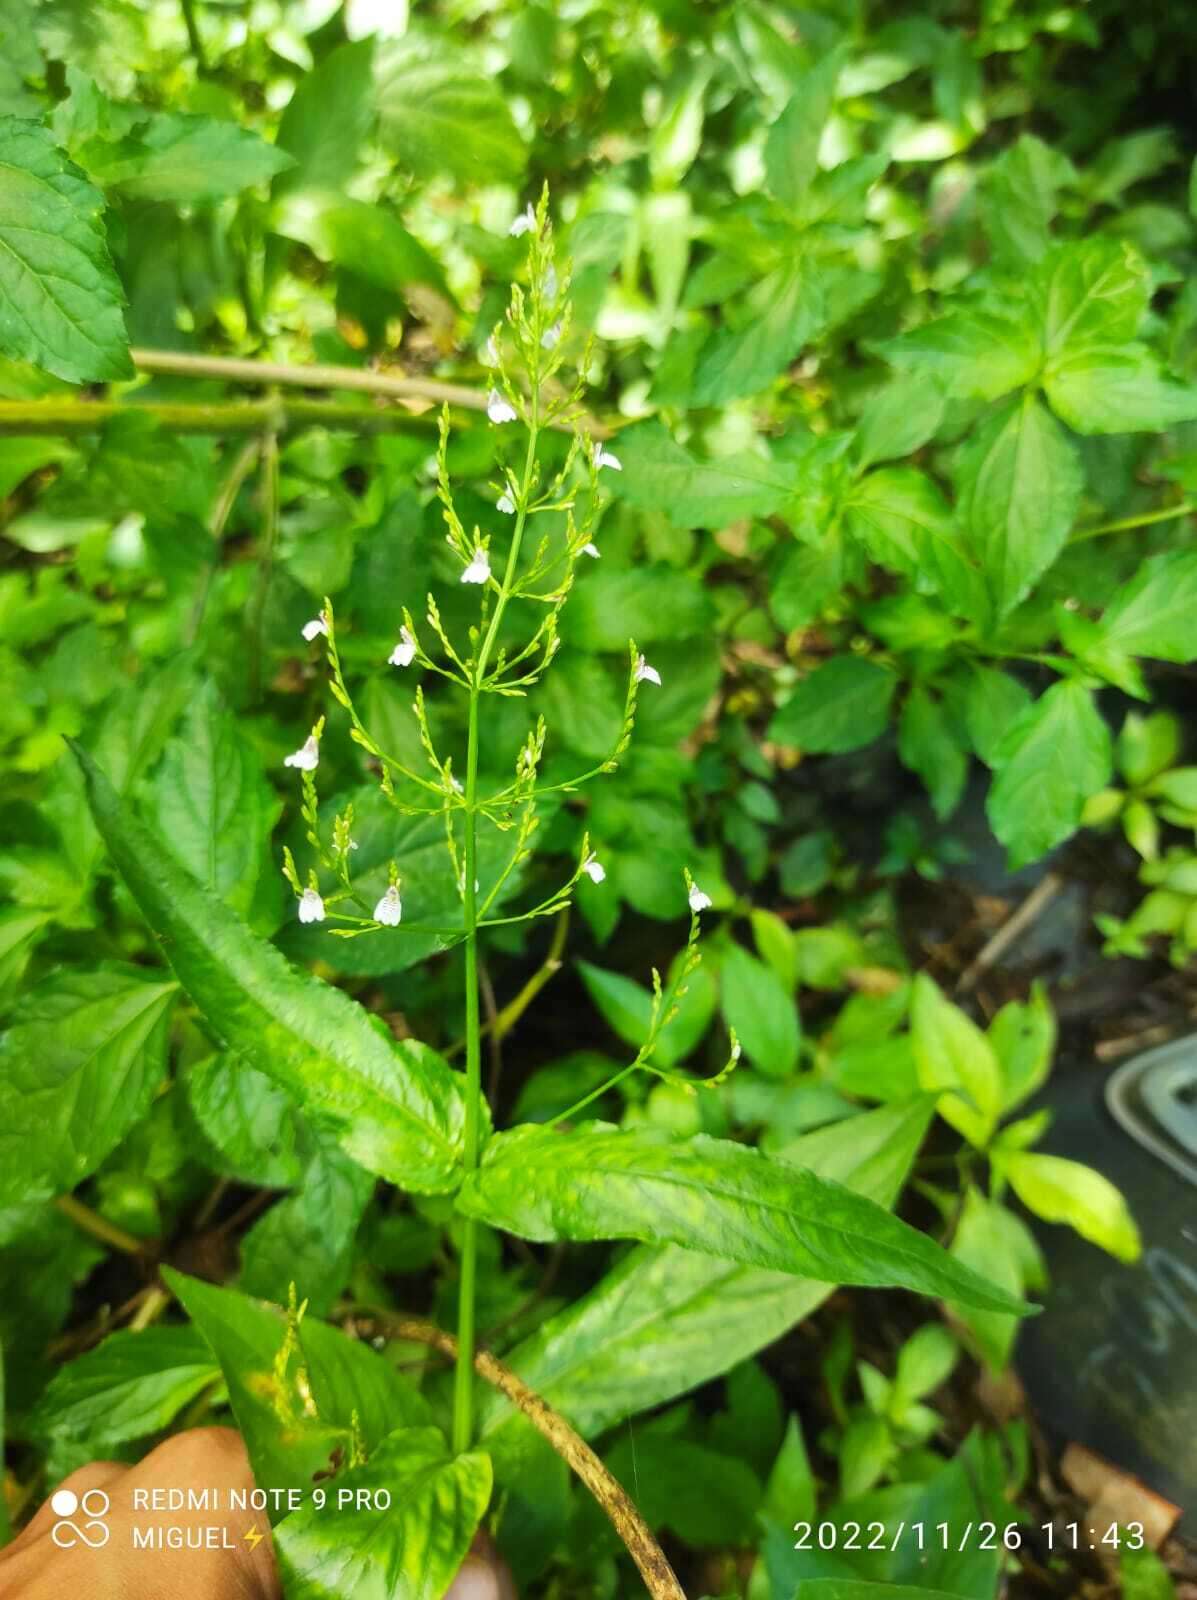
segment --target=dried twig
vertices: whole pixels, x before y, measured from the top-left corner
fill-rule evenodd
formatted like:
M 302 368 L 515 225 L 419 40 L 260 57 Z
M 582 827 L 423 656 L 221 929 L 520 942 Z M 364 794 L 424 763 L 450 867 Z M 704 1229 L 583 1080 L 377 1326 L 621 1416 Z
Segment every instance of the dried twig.
M 986 943 L 970 965 L 961 976 L 956 986 L 958 992 L 967 992 L 974 987 L 982 975 L 1006 953 L 1051 902 L 1064 886 L 1064 881 L 1059 875 L 1049 872 Z

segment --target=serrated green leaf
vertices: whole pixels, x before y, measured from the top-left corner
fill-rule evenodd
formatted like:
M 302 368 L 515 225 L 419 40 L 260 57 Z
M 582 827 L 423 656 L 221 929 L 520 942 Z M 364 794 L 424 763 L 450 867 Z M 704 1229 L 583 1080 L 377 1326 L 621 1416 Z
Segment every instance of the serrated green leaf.
M 1030 393 L 1007 403 L 980 425 L 961 452 L 956 466 L 961 515 L 968 543 L 983 566 L 998 614 L 1003 615 L 1019 603 L 1064 547 L 1079 506 L 1084 477 L 1076 451 L 1052 416 Z
M 276 146 L 294 158 L 294 165 L 281 171 L 273 186 L 276 195 L 301 190 L 342 192 L 360 164 L 362 149 L 377 119 L 373 80 L 374 39 L 368 38 L 339 45 L 300 78 L 280 120 Z
M 1000 1310 L 1023 1309 L 970 1273 L 959 1279 L 936 1244 L 845 1187 L 764 1157 L 746 1146 L 702 1136 L 674 1143 L 649 1130 L 622 1131 L 605 1124 L 591 1124 L 566 1135 L 530 1126 L 494 1136 L 487 1146 L 481 1167 L 467 1178 L 455 1201 L 460 1211 L 519 1236 L 538 1240 L 627 1238 L 672 1243 L 741 1262 L 844 1283 L 895 1285 Z
M 333 1147 L 320 1151 L 310 1162 L 297 1189 L 271 1207 L 241 1239 L 241 1287 L 246 1293 L 265 1299 L 286 1301 L 291 1283 L 314 1315 L 326 1315 L 349 1279 L 355 1235 L 375 1184 L 372 1176 Z
M 1151 280 L 1147 264 L 1129 242 L 1113 238 L 1100 236 L 1061 245 L 1050 252 L 1030 281 L 1032 300 L 1042 320 L 1044 353 L 1050 357 L 1069 347 L 1081 347 L 1095 343 L 1120 344 L 1135 337 L 1150 300 Z
M 981 760 L 992 767 L 1002 742 L 1012 723 L 1031 703 L 1030 693 L 1018 680 L 1006 672 L 972 663 L 968 667 L 961 698 L 961 715 L 972 747 Z
M 165 1072 L 168 1015 L 178 987 L 174 982 L 155 980 L 142 969 L 115 965 L 94 971 L 60 970 L 28 993 L 0 1044 L 0 1205 L 67 1193 L 98 1167 L 147 1108 Z
M 220 1376 L 220 1369 L 202 1335 L 189 1326 L 120 1330 L 109 1334 L 100 1345 L 60 1367 L 28 1419 L 29 1432 L 36 1437 L 84 1441 L 98 1452 L 127 1441 L 145 1438 L 164 1429 L 185 1405 Z
M 914 467 L 897 466 L 878 469 L 863 476 L 842 503 L 844 526 L 878 564 L 915 580 L 920 589 L 936 589 L 953 609 L 965 615 L 974 615 L 984 600 L 978 573 L 968 560 L 952 510 L 933 481 Z
M 744 516 L 772 514 L 793 492 L 794 469 L 757 455 L 739 454 L 700 462 L 673 440 L 658 421 L 638 424 L 620 436 L 618 449 L 623 468 L 614 492 L 640 509 L 662 511 L 678 526 L 720 528 Z
M 1071 428 L 1084 435 L 1162 430 L 1197 417 L 1197 387 L 1183 385 L 1167 375 L 1158 359 L 1144 346 L 1132 343 L 1123 345 L 1093 344 L 1075 347 L 1070 344 L 1048 362 L 1044 371 L 1044 387 L 1052 408 Z
M 898 726 L 898 751 L 903 764 L 919 775 L 928 791 L 936 816 L 941 819 L 950 816 L 960 801 L 968 769 L 967 757 L 956 737 L 944 705 L 923 686 L 915 685 L 903 705 Z
M 158 112 L 112 150 L 112 171 L 91 166 L 94 175 L 108 187 L 114 187 L 130 199 L 184 205 L 196 205 L 214 202 L 266 181 L 292 165 L 292 157 L 249 130 L 231 122 L 204 116 Z
M 824 304 L 819 279 L 813 263 L 799 256 L 766 277 L 749 295 L 738 327 L 720 327 L 699 356 L 694 374 L 690 403 L 697 406 L 726 404 L 730 400 L 758 392 L 782 372 L 820 328 L 824 318 Z
M 1197 550 L 1177 549 L 1148 558 L 1114 596 L 1101 619 L 1102 636 L 1109 647 L 1125 653 L 1175 662 L 1188 662 L 1197 657 L 1197 631 L 1193 626 L 1197 597 Z
M 933 437 L 942 419 L 945 407 L 943 390 L 932 374 L 915 371 L 896 377 L 877 391 L 866 404 L 856 425 L 855 448 L 857 462 L 862 470 L 878 462 L 911 455 Z
M 38 123 L 0 116 L 0 355 L 31 363 L 71 382 L 121 379 L 133 375 L 122 313 L 123 294 L 110 260 L 101 219 L 103 197 L 53 143 L 47 130 Z
M 429 284 L 449 295 L 442 268 L 425 247 L 387 209 L 338 194 L 305 190 L 287 192 L 274 208 L 272 218 L 273 231 L 307 245 L 317 257 L 347 271 L 380 288 L 397 294 L 406 283 Z
M 820 140 L 833 104 L 842 58 L 838 52 L 832 52 L 806 71 L 798 75 L 790 100 L 770 129 L 766 140 L 764 158 L 767 187 L 774 198 L 793 211 L 801 212 L 817 171 Z
M 283 1519 L 274 1533 L 279 1566 L 290 1600 L 428 1600 L 442 1600 L 466 1555 L 492 1493 L 491 1458 L 480 1450 L 453 1457 L 436 1428 L 397 1429 L 374 1451 L 367 1463 L 337 1476 L 335 1490 L 355 1496 L 333 1516 L 310 1502 Z M 386 1489 L 391 1497 L 386 1511 L 374 1507 L 377 1492 Z M 355 1499 L 359 1492 L 367 1497 L 362 1505 Z
M 376 80 L 381 140 L 407 170 L 422 178 L 446 173 L 459 181 L 477 184 L 518 182 L 528 155 L 499 83 L 472 64 L 446 40 L 412 32 L 378 49 Z
M 881 345 L 881 354 L 901 369 L 921 370 L 934 378 L 948 395 L 993 400 L 1034 379 L 1041 360 L 1039 344 L 1023 308 L 1000 305 L 962 309 L 925 324 Z
M 987 814 L 997 837 L 1007 846 L 1011 867 L 1015 869 L 1039 858 L 1070 835 L 1079 824 L 1085 800 L 1107 785 L 1113 766 L 1110 733 L 1094 704 L 1091 693 L 1074 680 L 1057 683 L 1022 713 L 1008 729 L 995 757 L 995 776 L 987 801 Z
M 414 1041 L 390 1042 L 345 994 L 292 967 L 174 862 L 163 844 L 128 812 L 92 759 L 75 746 L 93 815 L 110 853 L 182 982 L 220 1039 L 292 1093 L 358 1164 L 403 1186 L 425 1192 L 450 1191 L 457 1181 L 464 1130 L 464 1102 L 460 1080 L 435 1053 Z
M 814 753 L 838 753 L 863 747 L 881 735 L 888 725 L 890 704 L 898 683 L 893 674 L 872 662 L 858 656 L 836 656 L 807 676 L 774 716 L 769 726 L 769 738 Z
M 317 1143 L 295 1100 L 279 1084 L 233 1054 L 216 1053 L 187 1067 L 184 1083 L 188 1104 L 203 1134 L 214 1148 L 216 1170 L 239 1181 L 271 1188 L 287 1188 L 298 1183 Z

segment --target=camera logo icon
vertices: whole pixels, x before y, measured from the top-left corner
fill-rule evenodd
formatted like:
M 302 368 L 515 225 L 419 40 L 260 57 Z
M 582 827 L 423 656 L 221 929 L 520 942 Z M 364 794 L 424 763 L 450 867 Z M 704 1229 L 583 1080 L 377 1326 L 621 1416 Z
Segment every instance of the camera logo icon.
M 112 1531 L 101 1519 L 107 1515 L 110 1508 L 110 1497 L 100 1489 L 87 1490 L 81 1497 L 70 1489 L 59 1489 L 51 1498 L 51 1508 L 58 1519 L 51 1532 L 51 1538 L 59 1548 L 68 1549 L 83 1544 L 93 1549 L 102 1549 L 108 1542 Z M 80 1512 L 88 1519 L 81 1526 L 70 1519 Z

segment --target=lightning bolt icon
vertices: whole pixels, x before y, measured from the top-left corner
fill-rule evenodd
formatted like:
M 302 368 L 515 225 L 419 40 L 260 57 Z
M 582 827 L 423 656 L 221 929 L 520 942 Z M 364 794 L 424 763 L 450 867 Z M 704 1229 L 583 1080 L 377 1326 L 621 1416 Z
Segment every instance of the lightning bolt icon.
M 256 1525 L 251 1525 L 244 1533 L 243 1538 L 250 1550 L 254 1551 L 263 1540 L 264 1536 Z

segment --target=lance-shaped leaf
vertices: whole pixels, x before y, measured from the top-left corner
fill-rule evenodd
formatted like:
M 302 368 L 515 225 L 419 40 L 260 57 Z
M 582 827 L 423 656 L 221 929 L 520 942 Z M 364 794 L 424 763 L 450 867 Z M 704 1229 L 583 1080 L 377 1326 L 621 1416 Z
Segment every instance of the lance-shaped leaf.
M 180 980 L 223 1043 L 288 1089 L 357 1163 L 399 1185 L 422 1192 L 445 1192 L 456 1186 L 464 1128 L 464 1100 L 460 1080 L 435 1052 L 413 1041 L 392 1042 L 347 995 L 290 966 L 273 947 L 253 935 L 237 916 L 182 868 L 160 840 L 130 813 L 89 755 L 76 747 L 93 816 L 109 851 Z
M 902 1287 L 988 1309 L 1024 1312 L 1029 1308 L 970 1271 L 963 1273 L 932 1240 L 840 1184 L 769 1159 L 747 1146 L 704 1136 L 674 1143 L 654 1130 L 625 1131 L 596 1122 L 564 1135 L 542 1127 L 521 1127 L 491 1139 L 479 1170 L 469 1175 L 457 1197 L 458 1209 L 501 1229 L 532 1240 L 625 1238 L 679 1244 L 705 1253 L 835 1283 Z

